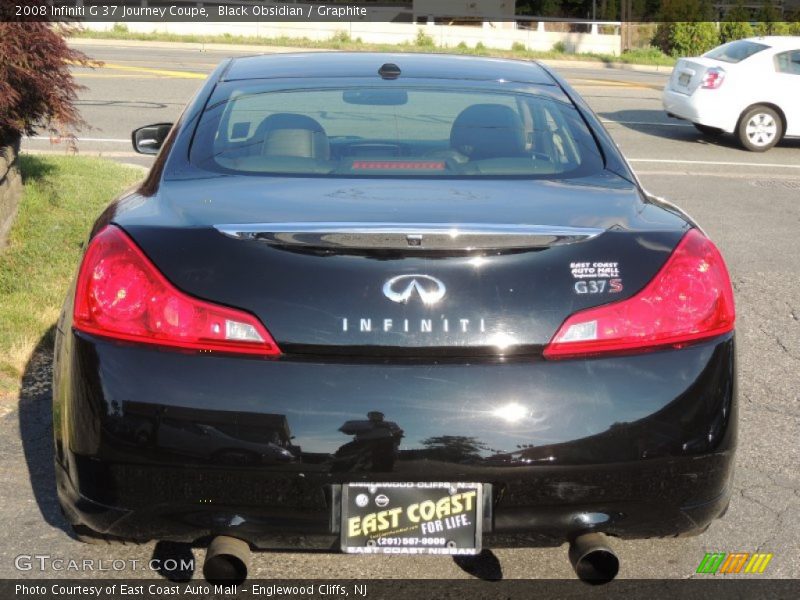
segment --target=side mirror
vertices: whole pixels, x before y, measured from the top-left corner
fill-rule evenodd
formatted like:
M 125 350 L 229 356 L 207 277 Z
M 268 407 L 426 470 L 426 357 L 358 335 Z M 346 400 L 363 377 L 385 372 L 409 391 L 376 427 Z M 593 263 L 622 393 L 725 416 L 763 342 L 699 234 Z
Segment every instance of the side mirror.
M 173 124 L 169 123 L 161 123 L 138 128 L 132 132 L 132 144 L 135 151 L 142 154 L 153 155 L 157 155 L 164 141 L 172 128 Z

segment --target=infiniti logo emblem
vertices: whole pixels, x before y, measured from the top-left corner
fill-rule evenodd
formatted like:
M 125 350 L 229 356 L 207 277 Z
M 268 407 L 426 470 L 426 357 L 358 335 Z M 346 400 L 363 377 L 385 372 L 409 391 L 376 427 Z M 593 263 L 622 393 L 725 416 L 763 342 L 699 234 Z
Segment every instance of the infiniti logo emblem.
M 402 303 L 407 303 L 412 296 L 416 293 L 424 304 L 431 305 L 436 303 L 443 298 L 446 292 L 445 284 L 440 280 L 432 276 L 421 274 L 410 274 L 397 276 L 390 279 L 385 282 L 382 289 L 384 295 L 393 302 Z

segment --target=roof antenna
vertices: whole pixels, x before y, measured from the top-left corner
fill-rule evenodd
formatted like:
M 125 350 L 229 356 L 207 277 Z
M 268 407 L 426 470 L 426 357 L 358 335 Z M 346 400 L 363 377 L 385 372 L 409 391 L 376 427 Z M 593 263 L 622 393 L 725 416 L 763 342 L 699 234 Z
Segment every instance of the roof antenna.
M 392 63 L 385 63 L 379 68 L 378 73 L 383 79 L 392 80 L 396 79 L 400 76 L 401 72 L 400 68 L 396 64 Z

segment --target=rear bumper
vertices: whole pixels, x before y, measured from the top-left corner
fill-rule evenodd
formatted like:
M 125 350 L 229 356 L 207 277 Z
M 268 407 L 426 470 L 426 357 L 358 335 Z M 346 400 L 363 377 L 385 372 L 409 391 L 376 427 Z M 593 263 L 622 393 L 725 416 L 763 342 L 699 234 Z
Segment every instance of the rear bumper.
M 358 364 L 286 359 L 275 361 L 182 354 L 120 345 L 73 334 L 58 337 L 54 406 L 59 497 L 71 521 L 123 538 L 193 541 L 212 535 L 231 534 L 262 548 L 336 547 L 336 500 L 341 484 L 350 481 L 474 481 L 491 484 L 492 497 L 485 545 L 547 545 L 591 529 L 630 539 L 698 533 L 723 512 L 729 500 L 736 434 L 735 353 L 733 335 L 683 349 L 633 356 L 562 362 L 524 361 L 466 364 Z
M 718 90 L 707 90 L 698 89 L 691 96 L 666 88 L 663 93 L 662 98 L 663 109 L 669 114 L 688 121 L 720 129 L 728 133 L 734 133 L 739 114 L 727 107 L 726 103 L 711 95 Z
M 554 546 L 588 531 L 598 531 L 626 539 L 695 535 L 703 532 L 711 522 L 725 511 L 729 502 L 733 453 L 721 453 L 694 459 L 656 459 L 645 464 L 621 464 L 575 468 L 542 467 L 526 468 L 514 474 L 485 470 L 473 479 L 494 481 L 492 507 L 485 515 L 484 547 Z M 81 495 L 63 468 L 58 467 L 58 495 L 71 521 L 112 536 L 140 541 L 163 539 L 190 543 L 220 535 L 238 537 L 261 549 L 338 549 L 339 523 L 333 508 L 341 485 L 326 477 L 311 477 L 304 481 L 291 481 L 284 477 L 263 477 L 254 472 L 208 469 L 201 471 L 164 468 L 112 468 L 113 476 L 105 472 L 102 481 L 122 484 L 119 489 L 133 508 L 106 505 Z M 220 502 L 206 498 L 213 489 Z M 93 465 L 102 469 L 109 465 Z

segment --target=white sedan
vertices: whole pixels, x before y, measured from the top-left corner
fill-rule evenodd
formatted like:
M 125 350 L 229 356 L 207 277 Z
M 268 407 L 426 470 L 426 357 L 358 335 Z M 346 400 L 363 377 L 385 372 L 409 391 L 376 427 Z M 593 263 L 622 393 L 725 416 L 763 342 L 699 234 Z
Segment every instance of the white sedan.
M 699 57 L 683 58 L 678 61 L 663 94 L 663 106 L 668 115 L 690 121 L 703 133 L 713 135 L 725 132 L 735 134 L 746 149 L 753 151 L 766 151 L 785 137 L 800 137 L 800 37 L 776 36 L 745 39 L 731 42 L 718 47 Z

